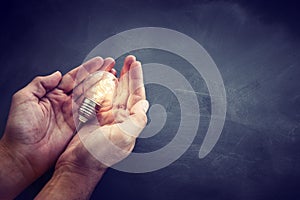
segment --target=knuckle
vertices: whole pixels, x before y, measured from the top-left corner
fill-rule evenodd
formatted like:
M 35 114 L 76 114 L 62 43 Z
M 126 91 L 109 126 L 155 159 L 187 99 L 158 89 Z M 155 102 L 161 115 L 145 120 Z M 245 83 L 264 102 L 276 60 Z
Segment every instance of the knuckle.
M 131 97 L 131 99 L 133 99 L 137 101 L 143 99 L 145 99 L 146 95 L 145 90 L 143 87 L 140 87 L 132 91 L 130 95 Z
M 75 73 L 77 72 L 74 73 L 73 69 L 72 71 L 70 71 L 64 76 L 64 80 L 63 78 L 61 83 L 66 83 L 64 84 L 69 83 L 71 84 L 69 85 L 73 85 L 74 79 L 73 74 L 77 74 Z
M 41 82 L 43 78 L 42 76 L 36 76 L 33 80 L 33 82 Z

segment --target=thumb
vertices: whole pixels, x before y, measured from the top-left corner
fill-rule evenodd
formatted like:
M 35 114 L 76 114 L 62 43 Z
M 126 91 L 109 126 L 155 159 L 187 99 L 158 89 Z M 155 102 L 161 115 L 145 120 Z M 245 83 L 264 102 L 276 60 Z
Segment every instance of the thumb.
M 55 88 L 59 83 L 62 78 L 62 76 L 61 72 L 57 71 L 47 76 L 39 76 L 33 79 L 24 89 L 31 93 L 38 98 L 42 98 L 47 92 Z
M 147 118 L 146 113 L 149 107 L 149 102 L 146 100 L 140 100 L 132 107 L 130 111 L 130 115 L 124 122 L 117 124 L 118 128 L 124 133 L 127 135 L 137 138 L 147 124 Z
M 132 114 L 141 113 L 139 112 L 146 113 L 149 107 L 149 102 L 146 100 L 142 100 L 138 101 L 131 109 L 130 112 Z

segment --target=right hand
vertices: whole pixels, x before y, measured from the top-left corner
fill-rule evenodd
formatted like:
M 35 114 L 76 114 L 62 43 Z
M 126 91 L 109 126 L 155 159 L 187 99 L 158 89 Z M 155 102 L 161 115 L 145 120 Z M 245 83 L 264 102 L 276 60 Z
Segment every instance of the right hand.
M 64 168 L 67 170 L 73 170 L 79 173 L 87 175 L 91 173 L 96 176 L 101 171 L 127 157 L 133 149 L 137 137 L 145 126 L 147 122 L 147 118 L 146 113 L 150 103 L 146 100 L 145 89 L 143 83 L 143 77 L 141 63 L 137 61 L 134 56 L 128 56 L 125 60 L 122 70 L 112 108 L 102 112 L 100 111 L 98 115 L 98 119 L 84 125 L 74 137 L 66 149 L 60 157 L 56 165 L 56 169 Z

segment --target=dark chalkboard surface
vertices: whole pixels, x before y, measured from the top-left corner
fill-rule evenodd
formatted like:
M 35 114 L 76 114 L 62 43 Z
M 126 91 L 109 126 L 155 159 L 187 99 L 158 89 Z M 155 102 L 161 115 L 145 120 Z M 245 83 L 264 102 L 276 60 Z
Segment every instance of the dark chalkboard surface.
M 187 61 L 171 52 L 154 49 L 143 49 L 130 52 L 144 63 L 162 63 L 175 69 L 187 79 L 195 91 L 201 115 L 198 132 L 192 144 L 180 158 L 165 168 L 153 172 L 137 174 L 121 172 L 113 169 L 109 170 L 97 186 L 91 198 L 96 199 L 228 199 L 299 199 L 300 169 L 300 99 L 299 82 L 300 72 L 299 15 L 296 11 L 296 3 L 262 3 L 258 1 L 174 1 L 118 1 L 114 2 L 102 1 L 73 1 L 47 0 L 45 1 L 11 1 L 1 4 L 1 34 L 0 103 L 0 131 L 4 131 L 12 94 L 28 83 L 35 76 L 48 74 L 56 70 L 66 72 L 80 64 L 94 47 L 107 38 L 125 30 L 141 27 L 164 27 L 184 33 L 202 45 L 214 60 L 223 78 L 227 96 L 227 114 L 223 131 L 215 147 L 205 158 L 199 159 L 198 154 L 210 121 L 211 101 L 207 87 L 202 77 Z M 139 139 L 134 152 L 150 152 L 162 148 L 173 139 L 179 126 L 181 112 L 177 98 L 168 88 L 155 84 L 147 84 L 146 89 L 148 98 L 151 104 L 159 104 L 165 108 L 167 119 L 157 134 L 150 138 Z M 21 194 L 17 199 L 32 199 L 51 177 L 52 169 Z M 117 58 L 117 69 L 120 69 L 122 61 L 126 55 Z M 155 121 L 155 114 L 150 121 Z

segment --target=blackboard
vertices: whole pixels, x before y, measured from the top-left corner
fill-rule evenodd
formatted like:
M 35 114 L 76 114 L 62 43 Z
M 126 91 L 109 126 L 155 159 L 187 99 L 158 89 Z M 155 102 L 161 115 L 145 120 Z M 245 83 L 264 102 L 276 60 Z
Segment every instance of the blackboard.
M 153 172 L 136 174 L 122 172 L 112 169 L 107 172 L 95 189 L 91 199 L 242 199 L 296 199 L 300 197 L 299 187 L 300 181 L 299 124 L 300 120 L 299 63 L 299 16 L 296 12 L 296 5 L 287 3 L 262 3 L 258 1 L 178 1 L 118 1 L 114 2 L 102 1 L 47 1 L 8 1 L 1 6 L 1 19 L 2 23 L 1 36 L 0 103 L 0 131 L 4 131 L 12 95 L 38 75 L 45 75 L 57 70 L 65 73 L 82 62 L 90 51 L 103 40 L 123 31 L 140 27 L 162 27 L 178 31 L 191 37 L 204 47 L 216 64 L 224 81 L 227 97 L 227 112 L 223 131 L 216 145 L 206 157 L 199 159 L 198 154 L 209 124 L 211 111 L 211 99 L 203 78 L 186 60 L 166 51 L 151 49 L 145 49 L 128 52 L 133 54 L 144 63 L 156 62 L 170 66 L 180 72 L 194 88 L 201 112 L 198 132 L 192 144 L 180 158 L 165 168 Z M 176 96 L 165 87 L 150 83 L 146 88 L 149 102 L 159 104 L 166 109 L 167 119 L 160 132 L 151 138 L 138 140 L 135 152 L 150 152 L 163 147 L 171 141 L 179 126 L 180 109 Z M 17 199 L 32 199 L 51 177 L 52 169 L 21 193 Z M 125 55 L 117 58 L 117 69 L 119 70 Z

